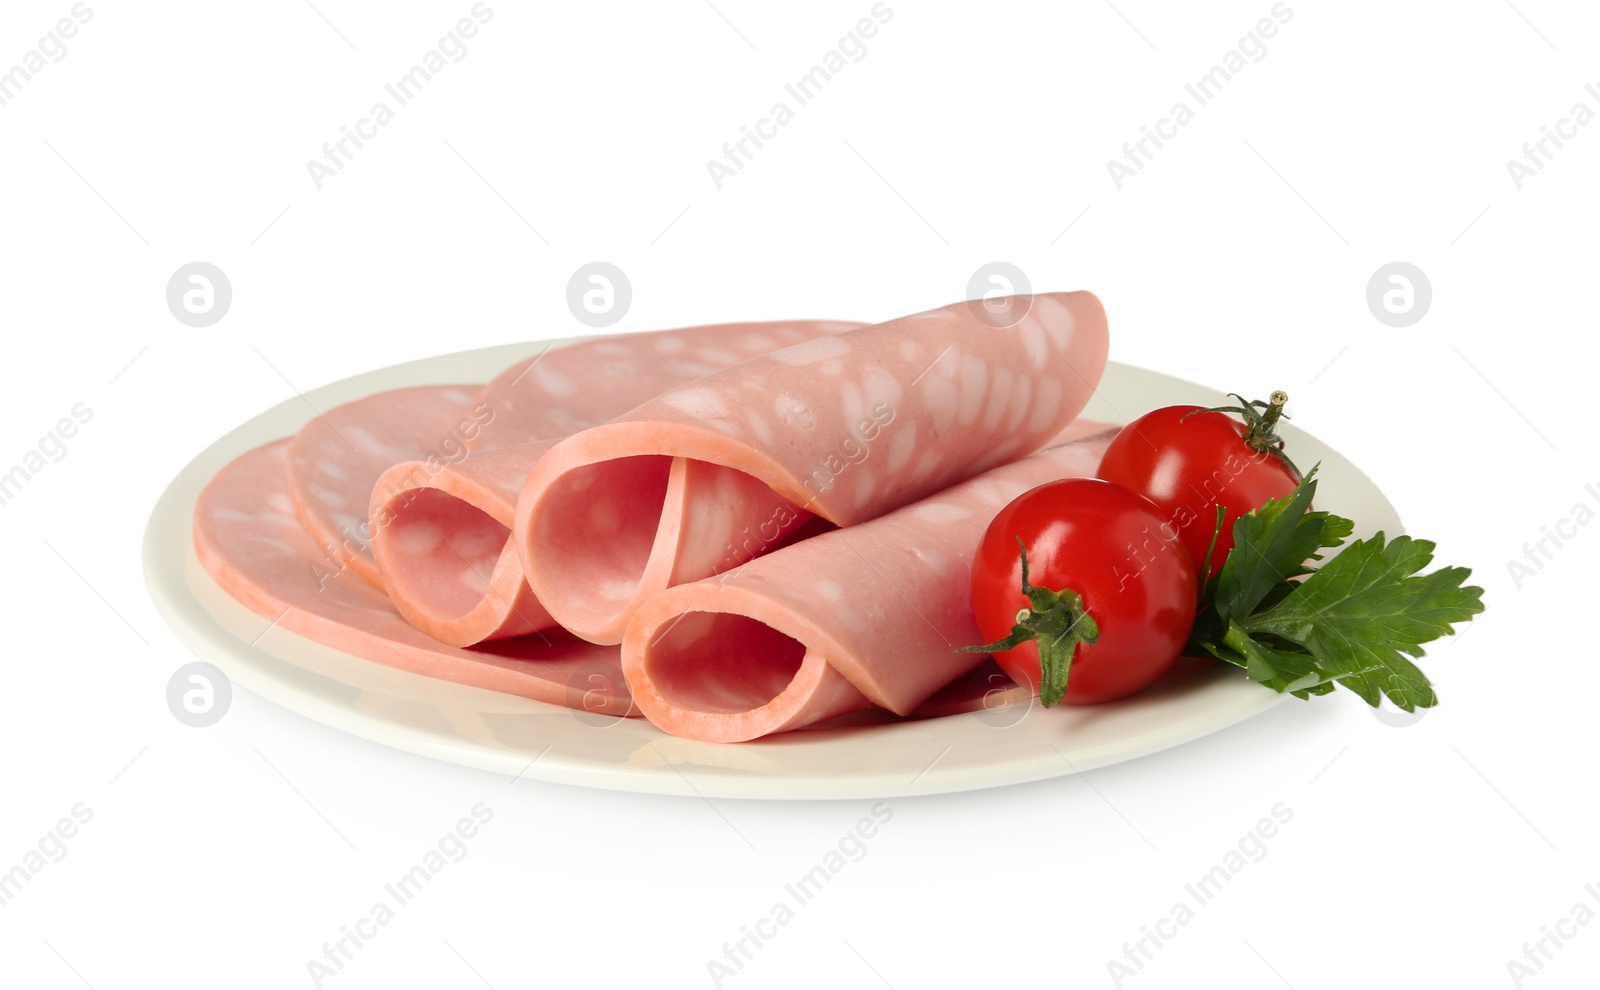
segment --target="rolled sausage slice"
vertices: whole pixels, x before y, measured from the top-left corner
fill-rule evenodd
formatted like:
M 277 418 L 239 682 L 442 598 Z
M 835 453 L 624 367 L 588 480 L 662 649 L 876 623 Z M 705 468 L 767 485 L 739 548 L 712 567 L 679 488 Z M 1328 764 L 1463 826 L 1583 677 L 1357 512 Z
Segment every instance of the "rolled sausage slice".
M 1027 315 L 1013 326 L 995 327 L 980 303 L 961 303 L 788 347 L 672 389 L 605 424 L 576 434 L 544 453 L 521 492 L 512 525 L 513 542 L 536 597 L 560 625 L 592 643 L 617 643 L 640 605 L 674 584 L 706 577 L 735 563 L 775 547 L 784 534 L 765 535 L 810 513 L 846 529 L 1043 447 L 1067 429 L 1087 403 L 1105 367 L 1108 341 L 1104 310 L 1092 293 L 1072 291 L 1011 300 L 1010 309 Z M 676 476 L 692 486 L 704 476 L 720 493 L 712 511 L 683 511 L 671 483 Z
M 401 460 L 446 464 L 466 455 L 465 439 L 476 436 L 490 414 L 475 398 L 479 385 L 415 386 L 383 392 L 327 410 L 313 418 L 290 440 L 287 453 L 287 482 L 295 513 L 308 533 L 322 546 L 333 568 L 350 570 L 373 587 L 383 587 L 374 558 L 368 516 L 372 487 L 382 473 Z
M 663 590 L 644 602 L 630 621 L 622 647 L 623 671 L 636 704 L 654 724 L 673 735 L 705 741 L 744 741 L 808 725 L 873 705 L 904 716 L 986 660 L 983 654 L 955 651 L 981 642 L 970 603 L 970 571 L 975 551 L 991 519 L 1012 499 L 1035 486 L 1066 477 L 1093 476 L 1114 428 L 1004 465 L 873 520 L 797 542 L 717 576 Z M 941 715 L 974 706 L 951 704 L 924 711 Z
M 516 499 L 531 468 L 558 438 L 608 420 L 661 393 L 771 350 L 861 326 L 850 322 L 809 320 L 715 325 L 591 340 L 545 350 L 505 370 L 471 399 L 472 430 L 447 456 L 389 458 L 377 469 L 346 470 L 335 461 L 321 463 L 322 474 L 343 473 L 348 479 L 336 487 L 345 497 L 365 483 L 362 531 L 370 543 L 373 574 L 406 619 L 439 641 L 460 647 L 552 627 L 555 623 L 527 587 L 521 562 L 508 543 Z M 657 471 L 629 479 L 700 519 L 696 532 L 705 532 L 716 509 L 719 488 L 733 482 L 711 477 L 705 469 L 676 469 L 663 462 Z M 382 396 L 367 401 L 375 414 L 402 415 L 402 411 L 382 404 Z M 349 419 L 361 410 L 342 407 L 328 418 Z M 438 415 L 419 407 L 413 415 L 431 423 Z M 319 447 L 335 450 L 336 438 L 326 437 Z M 386 427 L 374 423 L 365 432 L 380 432 Z
M 603 423 L 662 392 L 765 353 L 815 338 L 832 335 L 864 325 L 849 321 L 797 320 L 719 324 L 595 338 L 564 345 L 550 345 L 504 371 L 478 393 L 474 402 L 486 406 L 488 423 L 465 443 L 473 451 L 567 436 Z

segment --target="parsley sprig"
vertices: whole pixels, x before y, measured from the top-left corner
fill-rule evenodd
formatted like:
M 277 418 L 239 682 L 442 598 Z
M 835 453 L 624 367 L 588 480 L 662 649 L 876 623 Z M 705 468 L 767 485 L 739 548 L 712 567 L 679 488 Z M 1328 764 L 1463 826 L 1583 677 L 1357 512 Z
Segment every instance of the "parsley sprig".
M 1202 652 L 1242 667 L 1252 680 L 1301 698 L 1326 694 L 1340 684 L 1376 708 L 1384 695 L 1403 711 L 1432 707 L 1439 701 L 1429 681 L 1413 661 L 1424 656 L 1422 645 L 1454 631 L 1452 626 L 1482 612 L 1482 588 L 1462 585 L 1471 573 L 1466 567 L 1444 567 L 1427 574 L 1418 573 L 1432 562 L 1435 543 L 1402 535 L 1388 540 L 1383 533 L 1342 546 L 1354 530 L 1353 520 L 1309 508 L 1317 486 L 1314 467 L 1292 494 L 1238 517 L 1233 528 L 1234 548 L 1220 570 L 1202 589 L 1201 606 L 1186 652 Z M 1343 546 L 1343 550 L 1318 568 L 1308 567 L 1307 561 L 1324 559 L 1320 551 Z

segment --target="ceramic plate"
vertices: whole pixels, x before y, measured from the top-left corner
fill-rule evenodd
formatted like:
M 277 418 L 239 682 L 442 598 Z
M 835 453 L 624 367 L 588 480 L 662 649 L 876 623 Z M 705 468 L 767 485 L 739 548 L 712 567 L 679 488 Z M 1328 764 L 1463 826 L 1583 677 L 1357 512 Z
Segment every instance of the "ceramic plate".
M 278 627 L 234 601 L 201 568 L 192 549 L 191 518 L 197 494 L 221 467 L 246 450 L 297 431 L 314 413 L 379 391 L 413 385 L 487 381 L 506 366 L 539 352 L 544 344 L 530 343 L 462 352 L 382 369 L 331 384 L 282 403 L 233 430 L 193 459 L 166 488 L 149 519 L 144 546 L 144 568 L 153 599 L 168 623 L 197 656 L 220 667 L 236 685 L 289 709 L 354 735 L 424 756 L 515 776 L 619 790 L 708 797 L 834 799 L 941 793 L 991 787 L 1086 771 L 1167 749 L 1238 723 L 1283 700 L 1227 665 L 1187 666 L 1135 698 L 1098 706 L 1046 710 L 1020 703 L 962 715 L 888 724 L 831 725 L 741 744 L 705 744 L 667 736 L 642 719 L 616 719 L 431 679 L 332 650 Z M 1291 425 L 1282 430 L 1299 464 L 1321 463 L 1318 505 L 1361 521 L 1356 536 L 1402 532 L 1397 513 L 1373 483 L 1343 456 Z M 1158 406 L 1183 402 L 1216 405 L 1223 392 L 1136 367 L 1112 363 L 1085 415 L 1118 423 Z

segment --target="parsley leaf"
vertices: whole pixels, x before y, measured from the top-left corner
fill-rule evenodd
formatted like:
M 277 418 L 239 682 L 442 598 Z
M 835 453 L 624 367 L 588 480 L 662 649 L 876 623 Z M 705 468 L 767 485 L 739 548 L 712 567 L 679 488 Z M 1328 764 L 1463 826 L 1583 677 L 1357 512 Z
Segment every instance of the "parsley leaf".
M 1318 667 L 1314 657 L 1290 644 L 1290 648 L 1280 648 L 1252 638 L 1236 624 L 1231 626 L 1223 643 L 1208 642 L 1203 646 L 1211 655 L 1244 668 L 1251 678 L 1282 693 L 1292 693 L 1303 698 L 1313 694 L 1324 694 L 1333 691 L 1334 677 Z
M 1381 532 L 1370 539 L 1356 541 L 1268 611 L 1239 621 L 1239 625 L 1253 637 L 1266 633 L 1294 642 L 1318 658 L 1319 665 L 1375 707 L 1384 693 L 1402 711 L 1435 706 L 1438 700 L 1425 674 L 1409 659 L 1425 656 L 1420 645 L 1453 632 L 1451 626 L 1482 611 L 1481 588 L 1460 586 L 1471 573 L 1467 568 L 1448 567 L 1417 577 L 1415 573 L 1432 561 L 1435 543 L 1402 535 L 1386 543 Z
M 1317 550 L 1341 545 L 1354 529 L 1353 521 L 1322 511 L 1308 511 L 1317 486 L 1315 466 L 1289 497 L 1269 501 L 1258 510 L 1239 516 L 1234 527 L 1234 548 L 1218 575 L 1213 599 L 1222 616 L 1231 618 L 1249 615 L 1282 580 L 1308 572 L 1304 565 L 1308 559 L 1322 559 Z
M 1425 674 L 1412 662 L 1425 656 L 1422 647 L 1482 611 L 1482 588 L 1462 585 L 1471 571 L 1449 566 L 1421 576 L 1417 573 L 1432 562 L 1435 543 L 1402 535 L 1387 541 L 1382 533 L 1355 542 L 1318 569 L 1304 566 L 1322 549 L 1340 546 L 1355 528 L 1351 519 L 1309 510 L 1316 483 L 1313 469 L 1295 492 L 1240 517 L 1234 525 L 1234 547 L 1207 593 L 1189 645 L 1245 669 L 1249 677 L 1275 690 L 1304 698 L 1327 693 L 1339 683 L 1376 707 L 1384 695 L 1405 712 L 1436 705 L 1438 699 Z

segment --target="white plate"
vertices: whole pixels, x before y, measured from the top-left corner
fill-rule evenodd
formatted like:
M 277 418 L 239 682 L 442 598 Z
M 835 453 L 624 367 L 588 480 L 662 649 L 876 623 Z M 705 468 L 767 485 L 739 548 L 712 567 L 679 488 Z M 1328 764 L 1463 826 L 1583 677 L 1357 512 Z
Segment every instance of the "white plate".
M 534 342 L 457 353 L 382 369 L 334 383 L 276 406 L 225 435 L 189 463 L 169 485 L 152 512 L 144 540 L 144 569 L 154 602 L 179 637 L 201 658 L 219 666 L 235 684 L 284 707 L 355 735 L 417 754 L 505 774 L 610 789 L 711 797 L 833 799 L 929 794 L 992 787 L 1085 771 L 1161 751 L 1235 724 L 1283 700 L 1224 664 L 1185 670 L 1135 698 L 1098 706 L 1047 710 L 1024 706 L 912 722 L 803 730 L 744 744 L 705 744 L 667 736 L 642 719 L 614 719 L 428 678 L 341 653 L 274 626 L 229 597 L 200 567 L 192 548 L 191 519 L 196 496 L 213 475 L 234 457 L 256 446 L 297 431 L 312 413 L 383 390 L 413 385 L 483 381 L 543 346 Z M 1402 532 L 1397 513 L 1372 482 L 1345 458 L 1291 425 L 1282 431 L 1301 466 L 1321 461 L 1318 505 L 1358 520 L 1358 538 L 1374 531 Z M 1185 401 L 1211 406 L 1223 400 L 1221 391 L 1113 362 L 1085 415 L 1118 423 L 1156 407 Z

